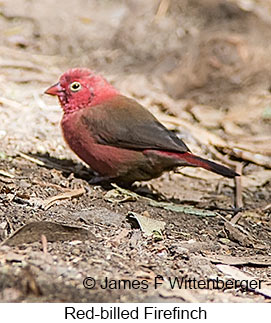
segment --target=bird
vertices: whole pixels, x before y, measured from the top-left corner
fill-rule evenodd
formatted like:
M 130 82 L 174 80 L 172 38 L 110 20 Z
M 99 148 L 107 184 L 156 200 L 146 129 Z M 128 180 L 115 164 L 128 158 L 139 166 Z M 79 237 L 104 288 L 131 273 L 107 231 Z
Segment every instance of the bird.
M 47 89 L 45 93 L 49 95 L 57 96 L 63 111 L 61 125 L 63 136 L 70 149 L 94 171 L 95 175 L 89 182 L 95 184 L 106 182 L 130 186 L 136 181 L 147 181 L 161 176 L 164 172 L 174 170 L 180 166 L 200 167 L 225 177 L 232 178 L 239 175 L 233 170 L 210 160 L 205 159 L 193 154 L 188 147 L 174 132 L 167 129 L 154 115 L 135 100 L 123 95 L 101 75 L 87 68 L 72 68 L 61 75 L 58 82 Z

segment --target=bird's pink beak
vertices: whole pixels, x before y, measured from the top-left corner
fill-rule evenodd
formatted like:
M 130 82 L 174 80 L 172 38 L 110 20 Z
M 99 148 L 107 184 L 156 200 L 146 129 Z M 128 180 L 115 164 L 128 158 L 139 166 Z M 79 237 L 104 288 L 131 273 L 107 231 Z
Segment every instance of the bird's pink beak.
M 60 83 L 57 83 L 53 85 L 47 89 L 44 93 L 49 95 L 58 96 L 63 92 L 63 88 L 61 87 Z

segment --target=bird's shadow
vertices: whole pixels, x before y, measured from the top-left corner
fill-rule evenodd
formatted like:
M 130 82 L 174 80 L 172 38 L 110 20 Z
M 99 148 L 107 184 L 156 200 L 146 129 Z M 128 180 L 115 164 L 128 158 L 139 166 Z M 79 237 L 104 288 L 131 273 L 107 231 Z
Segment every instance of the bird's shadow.
M 77 178 L 87 181 L 91 185 L 95 185 L 90 183 L 92 178 L 96 176 L 94 172 L 89 168 L 79 162 L 77 163 L 70 159 L 61 159 L 54 157 L 50 156 L 49 153 L 42 154 L 38 153 L 35 154 L 29 153 L 27 155 L 34 158 L 43 163 L 44 164 L 39 166 L 49 169 L 55 169 L 61 171 L 64 177 L 68 177 L 72 174 Z M 149 197 L 155 200 L 160 201 L 170 201 L 163 196 L 163 195 L 158 192 L 152 191 L 147 185 L 141 186 L 137 186 L 133 185 L 125 186 L 120 184 L 123 188 L 131 190 L 137 194 L 145 197 Z M 102 183 L 96 184 L 102 187 L 106 190 L 109 190 L 114 188 L 110 182 L 100 182 Z M 177 201 L 180 203 L 182 201 Z M 176 203 L 176 199 L 174 202 Z
M 77 178 L 87 181 L 89 185 L 94 185 L 89 183 L 92 178 L 96 176 L 92 170 L 81 163 L 77 163 L 70 159 L 61 159 L 54 157 L 50 156 L 49 153 L 42 154 L 38 153 L 35 154 L 29 153 L 27 155 L 36 159 L 43 163 L 42 167 L 49 169 L 55 169 L 61 171 L 64 177 L 68 177 L 72 174 Z M 189 204 L 192 206 L 196 206 L 197 203 L 193 203 L 192 201 L 184 201 L 174 198 L 167 198 L 162 194 L 158 192 L 153 190 L 146 184 L 138 186 L 134 185 L 130 186 L 124 186 L 120 184 L 120 186 L 133 192 L 143 197 L 147 197 L 157 201 L 168 202 L 176 204 Z M 226 209 L 215 206 L 210 206 L 205 209 L 220 211 L 224 211 L 236 213 L 236 209 L 232 208 Z M 103 182 L 97 185 L 101 186 L 104 189 L 108 191 L 114 188 L 110 182 Z
M 68 177 L 69 175 L 73 173 L 75 177 L 88 181 L 89 180 L 94 176 L 94 172 L 89 168 L 88 168 L 81 163 L 77 163 L 70 159 L 61 159 L 54 157 L 51 156 L 47 153 L 43 154 L 37 153 L 36 154 L 28 153 L 27 155 L 34 158 L 43 163 L 43 165 L 39 165 L 48 169 L 55 169 L 61 171 L 64 177 Z

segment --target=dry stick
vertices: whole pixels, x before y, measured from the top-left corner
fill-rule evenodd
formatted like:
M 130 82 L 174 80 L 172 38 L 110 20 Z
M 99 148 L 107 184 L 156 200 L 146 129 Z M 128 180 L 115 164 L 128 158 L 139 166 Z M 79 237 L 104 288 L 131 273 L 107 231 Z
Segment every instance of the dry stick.
M 4 216 L 8 225 L 9 225 L 10 229 L 11 232 L 15 231 L 13 226 L 10 220 L 8 215 L 6 214 L 4 214 Z
M 214 156 L 230 166 L 235 167 L 236 171 L 241 176 L 237 176 L 234 178 L 235 188 L 235 201 L 234 206 L 236 210 L 236 212 L 234 216 L 230 221 L 232 224 L 236 224 L 239 220 L 240 219 L 242 214 L 238 212 L 243 208 L 242 191 L 241 177 L 243 168 L 243 164 L 241 163 L 230 160 L 228 157 L 223 155 L 217 151 L 214 147 L 210 145 L 208 148 L 212 154 L 216 155 Z
M 68 191 L 69 192 L 62 193 L 58 195 L 51 197 L 45 200 L 44 199 L 43 206 L 44 210 L 46 210 L 48 209 L 54 204 L 58 201 L 63 199 L 74 198 L 72 197 L 77 197 L 85 193 L 86 192 L 84 188 L 82 186 L 81 188 Z
M 0 175 L 10 178 L 14 178 L 15 176 L 14 175 L 7 172 L 8 171 L 2 170 L 0 168 Z
M 234 178 L 235 184 L 235 209 L 236 209 L 238 213 L 234 215 L 230 222 L 233 224 L 235 224 L 238 222 L 242 215 L 243 214 L 239 212 L 243 207 L 242 193 L 242 189 L 241 176 L 237 176 Z M 242 173 L 243 168 L 243 164 L 239 163 L 238 163 L 236 167 L 236 172 L 241 175 Z
M 235 167 L 236 169 L 237 170 L 239 163 L 231 160 L 226 156 L 221 153 L 211 145 L 210 146 L 209 144 L 208 149 L 218 160 L 220 160 L 224 163 L 230 166 L 231 167 Z
M 170 0 L 161 0 L 156 14 L 155 17 L 156 20 L 160 18 L 165 16 L 168 10 L 170 4 Z
M 19 154 L 19 156 L 25 159 L 37 164 L 41 166 L 45 166 L 45 163 L 39 160 L 28 155 L 21 152 L 17 153 Z
M 43 253 L 47 254 L 48 250 L 48 245 L 46 236 L 43 234 L 41 236 L 41 241 L 42 245 Z

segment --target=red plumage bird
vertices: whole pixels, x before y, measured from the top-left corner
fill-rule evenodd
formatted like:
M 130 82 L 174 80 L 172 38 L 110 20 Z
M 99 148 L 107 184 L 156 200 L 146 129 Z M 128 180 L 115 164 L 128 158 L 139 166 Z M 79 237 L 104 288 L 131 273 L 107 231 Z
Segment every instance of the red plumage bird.
M 232 178 L 238 175 L 231 169 L 200 157 L 193 155 L 183 141 L 163 126 L 153 115 L 134 100 L 122 95 L 101 76 L 88 69 L 76 69 L 69 70 L 61 76 L 59 82 L 48 89 L 45 94 L 57 95 L 64 113 L 61 123 L 64 138 L 72 150 L 98 174 L 92 182 L 110 181 L 130 185 L 135 181 L 148 180 L 158 177 L 165 171 L 171 170 L 179 166 L 188 166 L 201 167 L 226 177 Z

